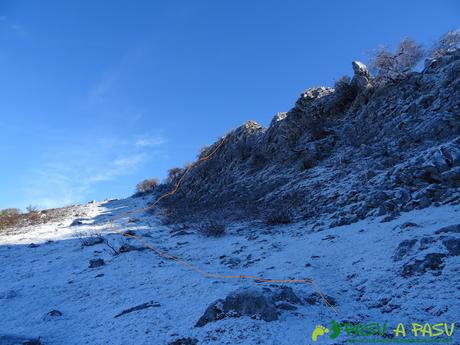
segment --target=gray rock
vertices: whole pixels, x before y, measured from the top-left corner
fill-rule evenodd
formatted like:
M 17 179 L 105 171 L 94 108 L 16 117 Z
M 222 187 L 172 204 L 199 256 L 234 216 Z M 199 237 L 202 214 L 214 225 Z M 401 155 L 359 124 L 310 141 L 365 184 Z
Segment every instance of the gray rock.
M 446 238 L 448 239 L 444 239 L 443 242 L 444 245 L 448 251 L 449 255 L 454 256 L 459 256 L 460 254 L 460 238 Z
M 279 302 L 277 301 L 289 302 L 295 304 L 303 304 L 301 299 L 296 295 L 291 287 L 283 286 L 275 292 L 272 297 L 274 301 Z
M 406 278 L 416 275 L 420 275 L 424 274 L 429 271 L 431 271 L 436 275 L 440 274 L 444 266 L 444 260 L 447 255 L 442 253 L 431 253 L 426 255 L 423 259 L 413 261 L 404 265 L 402 270 L 401 275 Z
M 195 325 L 197 327 L 201 327 L 210 322 L 212 322 L 226 318 L 235 317 L 248 316 L 252 318 L 263 320 L 268 322 L 278 320 L 278 312 L 272 298 L 261 290 L 251 289 L 246 290 L 238 290 L 226 297 L 224 300 L 220 299 L 212 303 L 206 310 Z
M 118 252 L 121 253 L 125 253 L 133 251 L 141 251 L 149 249 L 147 247 L 130 245 L 131 244 L 124 244 L 119 248 Z
M 447 226 L 439 229 L 435 231 L 435 234 L 447 234 L 456 233 L 460 233 L 460 224 L 454 224 L 456 225 Z
M 91 259 L 89 262 L 89 268 L 95 268 L 105 265 L 105 261 L 104 260 L 99 258 L 100 259 Z
M 101 236 L 92 236 L 94 237 L 90 237 L 82 238 L 81 241 L 82 246 L 93 246 L 99 244 L 104 243 L 104 238 Z
M 0 334 L 0 345 L 41 345 L 42 343 L 39 338 L 33 337 L 27 337 L 18 335 L 14 335 Z
M 399 261 L 406 257 L 410 252 L 413 248 L 417 242 L 417 240 L 416 239 L 413 239 L 409 240 L 405 240 L 400 243 L 395 251 L 394 255 L 393 256 L 393 261 Z
M 168 345 L 198 345 L 198 340 L 194 338 L 180 338 L 168 343 Z

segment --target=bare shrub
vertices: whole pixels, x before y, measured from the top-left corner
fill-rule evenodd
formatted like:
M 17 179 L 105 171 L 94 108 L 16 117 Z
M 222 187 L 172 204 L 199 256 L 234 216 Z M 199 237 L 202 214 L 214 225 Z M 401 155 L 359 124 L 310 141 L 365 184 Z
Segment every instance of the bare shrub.
M 158 185 L 158 179 L 156 178 L 152 178 L 150 179 L 146 179 L 136 185 L 136 191 L 138 195 L 141 195 L 153 192 L 154 190 Z
M 30 205 L 26 207 L 26 211 L 29 213 L 39 212 L 37 211 L 39 211 L 38 207 L 31 205 Z
M 335 81 L 334 88 L 337 92 L 338 91 L 342 89 L 347 88 L 349 87 L 351 83 L 351 79 L 349 76 L 345 75 L 344 75 Z
M 430 52 L 430 58 L 438 58 L 443 55 L 448 51 L 452 49 L 460 47 L 460 29 L 450 31 L 445 34 L 437 41 L 433 47 Z
M 108 249 L 111 255 L 114 256 L 119 255 L 120 252 L 112 245 L 110 243 L 107 238 L 103 236 L 101 232 L 96 232 L 91 236 L 87 234 L 89 233 L 85 233 L 81 232 L 83 233 L 78 233 L 77 236 L 78 240 L 80 241 L 81 247 L 86 247 L 93 246 L 99 244 L 104 244 Z
M 179 176 L 182 171 L 183 170 L 177 167 L 175 167 L 168 170 L 167 183 L 171 183 L 172 182 Z
M 198 158 L 199 159 L 201 159 L 205 157 L 209 154 L 210 148 L 210 146 L 205 145 L 201 147 L 199 151 Z
M 422 58 L 424 54 L 423 47 L 410 38 L 405 38 L 399 45 L 395 52 L 391 53 L 386 47 L 378 47 L 372 54 L 370 60 L 370 66 L 377 72 L 376 83 L 380 85 L 400 79 L 408 74 L 417 64 Z
M 215 220 L 211 220 L 204 222 L 199 225 L 199 232 L 205 236 L 210 237 L 219 237 L 224 235 L 226 230 L 226 225 L 224 222 Z
M 26 215 L 27 219 L 31 224 L 35 224 L 40 220 L 41 216 L 38 207 L 31 205 L 30 205 L 26 207 L 27 214 L 26 212 Z
M 21 219 L 21 212 L 19 209 L 15 208 L 10 208 L 6 209 L 0 210 L 0 229 L 12 227 L 18 225 Z
M 265 223 L 269 225 L 274 225 L 287 224 L 292 223 L 294 218 L 292 212 L 286 207 L 280 207 L 282 208 L 273 209 L 268 211 L 265 215 Z

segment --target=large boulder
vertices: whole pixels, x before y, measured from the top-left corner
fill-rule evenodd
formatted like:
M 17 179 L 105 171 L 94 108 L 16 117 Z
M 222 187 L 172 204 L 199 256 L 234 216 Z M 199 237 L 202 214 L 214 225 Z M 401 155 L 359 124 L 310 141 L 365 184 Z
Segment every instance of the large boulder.
M 208 323 L 227 318 L 235 317 L 248 316 L 256 319 L 260 319 L 268 322 L 278 320 L 278 312 L 275 304 L 270 295 L 269 296 L 261 290 L 251 289 L 247 290 L 238 290 L 232 293 L 223 300 L 219 299 L 212 303 L 206 310 L 195 325 L 197 327 L 202 327 Z
M 359 93 L 365 93 L 369 92 L 373 88 L 371 76 L 367 67 L 365 64 L 359 61 L 353 61 L 352 66 L 354 74 L 352 81 L 352 86 L 354 86 Z

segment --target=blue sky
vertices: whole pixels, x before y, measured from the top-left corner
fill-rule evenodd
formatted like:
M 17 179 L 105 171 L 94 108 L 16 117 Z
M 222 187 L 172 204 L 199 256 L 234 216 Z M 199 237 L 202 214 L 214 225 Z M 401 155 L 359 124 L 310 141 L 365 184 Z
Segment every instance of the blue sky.
M 395 45 L 407 35 L 428 45 L 446 31 L 458 28 L 460 21 L 460 3 L 456 1 L 273 1 L 120 1 L 116 0 L 48 1 L 0 0 L 0 150 L 3 158 L 0 173 L 0 208 L 28 206 L 51 207 L 109 197 L 129 196 L 139 180 L 155 176 L 164 177 L 167 169 L 193 160 L 201 146 L 210 143 L 226 132 L 250 119 L 267 126 L 275 112 L 289 110 L 302 90 L 311 86 L 330 85 L 343 74 L 351 74 L 351 61 L 355 59 L 366 61 L 369 51 L 381 44 Z

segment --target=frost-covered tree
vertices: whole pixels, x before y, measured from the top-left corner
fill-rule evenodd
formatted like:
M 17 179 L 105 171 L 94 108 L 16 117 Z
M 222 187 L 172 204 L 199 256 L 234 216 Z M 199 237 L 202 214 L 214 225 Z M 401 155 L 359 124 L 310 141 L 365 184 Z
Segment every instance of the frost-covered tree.
M 394 53 L 390 52 L 386 47 L 381 47 L 375 50 L 370 59 L 370 65 L 372 69 L 376 71 L 376 84 L 384 84 L 388 82 L 397 80 L 408 74 L 417 64 L 422 58 L 424 54 L 423 47 L 410 38 L 405 38 L 399 45 Z

